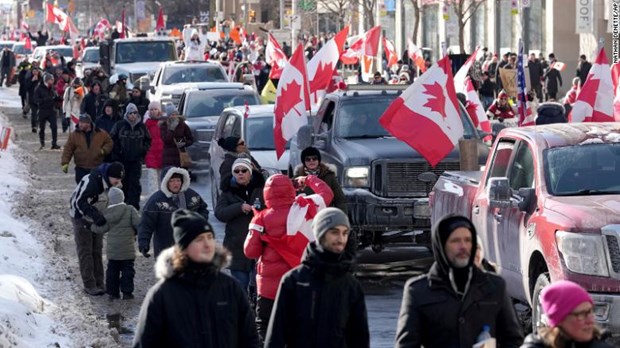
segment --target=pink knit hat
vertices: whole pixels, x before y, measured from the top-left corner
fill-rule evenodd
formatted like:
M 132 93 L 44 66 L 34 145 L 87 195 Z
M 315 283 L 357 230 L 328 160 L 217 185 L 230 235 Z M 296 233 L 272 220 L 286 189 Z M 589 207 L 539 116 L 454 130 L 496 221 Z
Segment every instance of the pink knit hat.
M 585 302 L 593 303 L 593 302 L 589 294 L 579 285 L 573 282 L 565 280 L 561 280 L 553 283 L 542 290 L 541 295 L 541 301 L 543 309 L 548 319 L 548 323 L 551 327 L 555 327 L 567 317 L 576 307 Z

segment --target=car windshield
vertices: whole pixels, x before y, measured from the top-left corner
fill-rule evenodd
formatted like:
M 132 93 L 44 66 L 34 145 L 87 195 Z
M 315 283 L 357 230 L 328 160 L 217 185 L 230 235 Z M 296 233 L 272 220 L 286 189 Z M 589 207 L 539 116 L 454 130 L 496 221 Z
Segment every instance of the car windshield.
M 164 68 L 163 85 L 169 85 L 178 83 L 197 82 L 224 82 L 227 80 L 220 67 L 211 65 L 181 65 L 177 66 L 171 66 Z
M 70 48 L 53 48 L 51 51 L 58 53 L 60 56 L 67 57 L 73 57 L 73 50 Z
M 32 49 L 27 49 L 26 50 L 25 45 L 16 45 L 12 47 L 15 54 L 20 54 L 25 55 L 30 54 L 32 53 Z
M 154 62 L 174 61 L 177 60 L 176 54 L 176 49 L 172 41 L 151 41 L 137 42 L 120 42 L 116 44 L 116 63 Z
M 99 61 L 99 50 L 97 49 L 92 49 L 90 50 L 86 50 L 82 59 L 83 62 L 94 63 L 98 63 Z
M 246 119 L 244 123 L 245 131 L 245 140 L 249 149 L 257 151 L 260 150 L 266 151 L 275 150 L 273 131 L 273 114 L 268 116 L 252 117 Z M 286 143 L 286 149 L 289 149 L 290 141 Z
M 560 196 L 590 195 L 601 194 L 616 194 L 620 193 L 620 150 L 620 144 L 600 143 L 569 146 L 548 149 L 543 151 L 543 161 L 545 169 L 545 180 L 550 194 Z
M 359 100 L 353 98 L 342 102 L 341 107 L 338 113 L 337 135 L 343 138 L 355 139 L 356 138 L 377 138 L 391 136 L 387 130 L 379 123 L 379 119 L 383 113 L 397 96 L 395 95 L 390 95 L 379 98 L 374 98 Z M 474 127 L 465 109 L 461 106 L 461 120 L 463 124 L 465 138 L 474 138 L 476 134 Z
M 242 106 L 246 104 L 251 105 L 258 105 L 260 102 L 255 93 L 249 92 L 241 92 L 238 90 L 230 90 L 229 92 L 223 93 L 219 93 L 215 95 L 212 93 L 204 93 L 198 92 L 189 94 L 186 110 L 184 114 L 187 118 L 209 116 L 219 116 L 225 108 L 235 106 Z
M 4 43 L 0 43 L 0 50 L 3 50 L 5 48 L 12 48 L 14 44 L 14 42 L 8 42 Z

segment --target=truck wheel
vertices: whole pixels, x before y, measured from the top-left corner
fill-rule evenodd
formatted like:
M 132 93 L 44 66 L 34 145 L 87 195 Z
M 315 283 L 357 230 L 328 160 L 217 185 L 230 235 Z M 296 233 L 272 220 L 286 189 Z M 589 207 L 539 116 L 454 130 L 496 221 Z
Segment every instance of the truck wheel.
M 549 272 L 546 272 L 539 275 L 535 284 L 532 296 L 532 328 L 533 332 L 537 332 L 538 327 L 546 325 L 546 321 L 544 317 L 541 303 L 540 298 L 540 294 L 543 288 L 550 284 Z

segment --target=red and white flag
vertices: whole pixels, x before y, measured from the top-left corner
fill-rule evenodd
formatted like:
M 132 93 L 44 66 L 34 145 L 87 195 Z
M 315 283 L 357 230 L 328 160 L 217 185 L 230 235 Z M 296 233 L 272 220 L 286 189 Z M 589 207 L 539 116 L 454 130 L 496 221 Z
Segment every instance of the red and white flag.
M 613 106 L 614 94 L 612 78 L 610 69 L 604 48 L 601 48 L 598 55 L 591 68 L 586 80 L 571 111 L 569 122 L 611 122 L 619 120 L 614 118 Z M 620 118 L 620 115 L 615 116 Z
M 119 38 L 125 38 L 126 31 L 125 18 L 125 9 L 123 8 L 121 15 L 121 24 L 119 32 Z M 118 23 L 117 26 L 118 28 Z
M 156 22 L 155 31 L 157 31 L 165 29 L 165 23 L 164 16 L 163 7 L 160 7 L 158 13 L 157 21 Z
M 426 70 L 426 66 L 424 58 L 421 50 L 415 45 L 411 39 L 412 38 L 408 38 L 408 56 L 414 63 L 418 68 L 419 72 L 425 72 Z
M 278 84 L 274 109 L 274 139 L 277 157 L 279 159 L 285 151 L 286 142 L 294 136 L 301 127 L 307 124 L 307 112 L 310 108 L 310 100 L 305 58 L 303 46 L 299 44 L 289 62 L 284 69 L 282 73 Z
M 60 29 L 65 32 L 69 32 L 71 34 L 77 34 L 78 31 L 70 17 L 66 14 L 60 9 L 55 7 L 48 3 L 47 8 L 48 13 L 47 16 L 47 20 L 53 23 L 58 24 Z
M 279 79 L 283 69 L 288 61 L 286 56 L 281 47 L 273 35 L 270 32 L 268 36 L 268 41 L 265 50 L 265 60 L 271 67 L 269 78 L 272 79 Z
M 563 71 L 565 69 L 566 65 L 565 63 L 557 61 L 556 61 L 551 64 L 551 68 L 555 69 L 559 71 Z
M 356 64 L 361 56 L 376 56 L 378 51 L 379 41 L 381 37 L 381 26 L 375 26 L 366 32 L 351 43 L 348 49 L 343 52 L 341 58 L 344 64 Z
M 467 98 L 468 102 L 466 106 L 468 113 L 474 122 L 476 127 L 484 132 L 488 133 L 492 133 L 490 122 L 482 104 L 470 78 L 468 77 L 466 80 L 465 94 Z M 486 141 L 492 139 L 492 136 L 488 136 L 483 139 Z
M 307 68 L 311 98 L 312 103 L 318 103 L 331 83 L 333 74 L 344 46 L 349 29 L 349 26 L 346 26 L 322 47 L 313 57 L 308 63 Z
M 27 50 L 32 50 L 32 44 L 31 40 L 29 36 L 25 36 L 25 41 L 24 48 Z
M 387 67 L 390 68 L 394 65 L 396 65 L 398 61 L 398 57 L 393 43 L 389 40 L 387 40 L 384 36 L 383 41 L 383 47 L 386 54 L 387 60 Z
M 96 25 L 93 31 L 93 36 L 99 37 L 100 39 L 104 39 L 106 30 L 111 28 L 111 26 L 110 22 L 106 19 L 101 19 Z
M 408 144 L 417 151 L 434 167 L 453 150 L 464 132 L 454 85 L 449 58 L 446 56 L 430 68 L 426 73 L 422 75 L 397 98 L 388 107 L 379 120 L 383 127 L 400 140 Z
M 454 76 L 454 80 L 456 92 L 465 93 L 467 84 L 466 79 L 468 73 L 475 60 L 478 50 L 477 46 L 475 50 L 466 61 L 460 68 Z

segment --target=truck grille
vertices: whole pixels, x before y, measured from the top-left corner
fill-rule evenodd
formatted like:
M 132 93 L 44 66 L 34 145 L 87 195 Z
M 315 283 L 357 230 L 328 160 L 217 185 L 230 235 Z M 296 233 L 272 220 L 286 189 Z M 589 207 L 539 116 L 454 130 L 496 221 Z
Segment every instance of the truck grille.
M 375 194 L 385 197 L 427 197 L 435 182 L 428 183 L 422 182 L 417 179 L 420 174 L 426 172 L 431 172 L 439 176 L 445 171 L 452 171 L 459 170 L 460 166 L 458 161 L 446 161 L 440 163 L 433 169 L 427 161 L 395 162 L 387 160 L 373 166 L 375 171 L 374 175 L 383 177 L 386 180 L 374 181 L 373 190 Z
M 181 94 L 172 94 L 171 99 L 172 104 L 178 109 L 179 104 L 182 96 Z
M 620 273 L 620 245 L 617 236 L 613 235 L 605 235 L 608 250 L 611 264 L 612 268 L 615 273 Z

